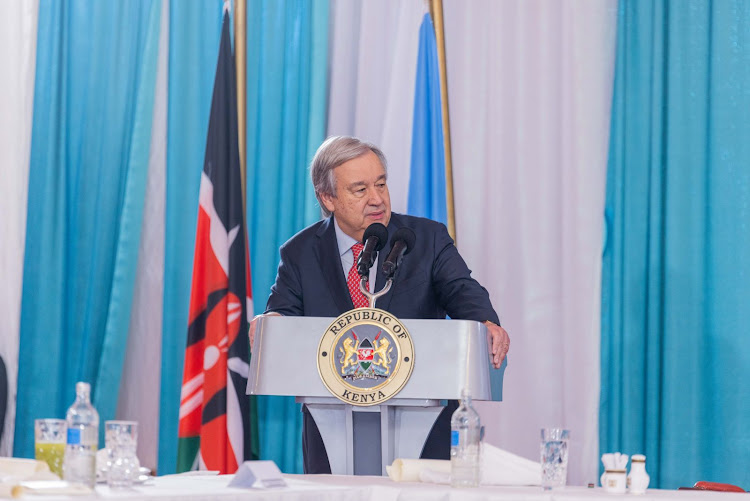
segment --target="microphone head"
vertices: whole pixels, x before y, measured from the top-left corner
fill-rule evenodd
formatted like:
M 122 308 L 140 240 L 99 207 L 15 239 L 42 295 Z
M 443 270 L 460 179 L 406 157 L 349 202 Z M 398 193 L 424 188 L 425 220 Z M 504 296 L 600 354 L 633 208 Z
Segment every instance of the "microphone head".
M 363 244 L 366 244 L 367 240 L 372 237 L 376 237 L 378 240 L 376 247 L 374 248 L 373 252 L 377 252 L 381 250 L 385 245 L 388 239 L 388 233 L 387 229 L 383 224 L 379 223 L 373 223 L 365 230 L 362 241 Z
M 409 253 L 415 245 L 416 241 L 416 236 L 415 232 L 411 229 L 407 227 L 402 227 L 397 230 L 393 235 L 391 239 L 391 248 L 397 241 L 401 240 L 404 241 L 406 248 L 403 254 L 405 255 Z

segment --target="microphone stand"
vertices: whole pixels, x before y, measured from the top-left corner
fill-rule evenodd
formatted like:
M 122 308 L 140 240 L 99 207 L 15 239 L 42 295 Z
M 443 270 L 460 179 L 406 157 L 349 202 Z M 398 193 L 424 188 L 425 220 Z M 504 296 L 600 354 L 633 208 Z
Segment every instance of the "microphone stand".
M 388 292 L 391 287 L 393 281 L 392 277 L 388 279 L 384 287 L 378 292 L 374 293 L 370 293 L 366 286 L 367 278 L 363 276 L 360 282 L 360 290 L 368 299 L 370 308 L 375 308 L 375 304 L 376 300 Z

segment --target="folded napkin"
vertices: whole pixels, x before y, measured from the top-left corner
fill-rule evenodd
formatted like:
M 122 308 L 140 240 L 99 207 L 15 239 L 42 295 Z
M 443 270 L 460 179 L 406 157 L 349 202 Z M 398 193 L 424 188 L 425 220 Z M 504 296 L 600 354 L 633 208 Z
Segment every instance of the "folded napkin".
M 22 496 L 24 492 L 24 488 L 21 484 L 22 481 L 29 479 L 52 479 L 59 480 L 57 476 L 51 473 L 46 462 L 29 459 L 2 457 L 0 459 L 0 498 L 16 498 Z
M 481 485 L 503 485 L 507 486 L 516 485 L 541 485 L 541 463 L 535 462 L 488 444 L 483 444 L 482 471 Z M 395 481 L 420 481 L 424 482 L 446 484 L 450 483 L 450 460 L 441 460 L 396 459 L 392 465 L 385 467 L 390 478 Z
M 601 460 L 604 466 L 605 470 L 626 470 L 629 457 L 627 454 L 621 454 L 619 451 L 614 453 L 606 453 L 602 455 Z
M 483 444 L 482 479 L 480 484 L 487 485 L 516 485 L 520 486 L 530 485 L 537 486 L 541 485 L 541 463 L 522 457 L 488 444 Z
M 0 462 L 0 498 L 16 498 L 22 496 L 25 492 L 67 494 L 90 494 L 92 490 L 85 486 L 61 481 L 55 474 L 50 471 L 47 462 L 29 459 L 1 457 Z
M 31 477 L 38 473 L 50 472 L 49 468 L 46 462 L 32 459 L 15 458 L 5 457 L 0 457 L 0 478 L 19 478 L 23 479 Z
M 23 495 L 24 489 L 20 485 L 11 483 L 0 482 L 0 498 L 17 498 Z
M 391 466 L 386 466 L 386 470 L 389 477 L 396 482 L 407 482 L 428 481 L 421 478 L 425 472 L 433 472 L 450 475 L 450 461 L 442 460 L 418 459 L 396 459 Z

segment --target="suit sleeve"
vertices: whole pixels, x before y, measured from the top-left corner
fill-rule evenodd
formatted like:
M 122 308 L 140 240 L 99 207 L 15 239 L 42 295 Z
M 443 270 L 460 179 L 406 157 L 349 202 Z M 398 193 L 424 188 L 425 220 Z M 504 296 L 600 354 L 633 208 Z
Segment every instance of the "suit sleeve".
M 286 245 L 281 247 L 280 252 L 280 261 L 275 282 L 272 287 L 270 295 L 266 307 L 265 313 L 274 312 L 287 316 L 299 316 L 303 315 L 302 289 L 299 271 L 292 258 Z
M 490 301 L 488 291 L 471 276 L 471 272 L 456 248 L 444 225 L 440 225 L 438 230 L 434 235 L 434 246 L 435 258 L 432 271 L 434 290 L 440 303 L 451 318 L 456 319 L 473 320 L 482 322 L 488 320 L 499 324 L 499 318 Z

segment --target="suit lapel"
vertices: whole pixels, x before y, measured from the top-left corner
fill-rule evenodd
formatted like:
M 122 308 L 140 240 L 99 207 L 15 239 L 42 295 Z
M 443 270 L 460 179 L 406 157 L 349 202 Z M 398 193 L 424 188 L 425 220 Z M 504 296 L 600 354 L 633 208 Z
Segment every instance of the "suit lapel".
M 354 308 L 343 273 L 334 226 L 333 218 L 331 215 L 320 227 L 316 235 L 318 237 L 314 250 L 317 260 L 329 290 L 339 311 L 339 314 Z

